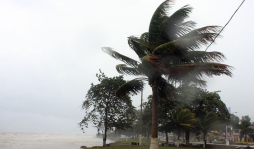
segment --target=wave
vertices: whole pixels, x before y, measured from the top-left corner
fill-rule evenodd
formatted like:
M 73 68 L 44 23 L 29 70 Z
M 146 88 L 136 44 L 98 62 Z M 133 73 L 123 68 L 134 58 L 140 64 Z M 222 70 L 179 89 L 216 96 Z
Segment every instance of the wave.
M 0 149 L 13 149 L 19 147 L 19 149 L 43 149 L 47 148 L 56 149 L 62 148 L 61 149 L 80 148 L 80 146 L 85 146 L 89 147 L 96 146 L 102 146 L 102 139 L 91 135 L 77 134 L 53 134 L 33 133 L 13 132 L 0 132 Z M 111 143 L 112 141 L 107 139 L 107 143 Z

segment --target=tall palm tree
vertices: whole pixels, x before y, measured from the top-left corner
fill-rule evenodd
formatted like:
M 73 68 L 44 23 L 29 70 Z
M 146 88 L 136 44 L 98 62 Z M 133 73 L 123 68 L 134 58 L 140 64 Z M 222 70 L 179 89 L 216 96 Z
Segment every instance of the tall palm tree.
M 144 86 L 143 81 L 148 81 L 148 84 L 151 86 L 153 94 L 152 134 L 150 149 L 158 149 L 158 96 L 165 97 L 171 95 L 170 92 L 173 88 L 172 82 L 173 83 L 184 81 L 197 83 L 201 85 L 205 85 L 204 76 L 212 77 L 214 75 L 219 75 L 224 74 L 230 76 L 232 75 L 230 66 L 218 62 L 222 61 L 225 57 L 222 53 L 218 52 L 194 51 L 197 49 L 213 41 L 220 31 L 221 27 L 217 26 L 208 26 L 197 29 L 194 29 L 196 23 L 192 21 L 184 21 L 188 16 L 192 9 L 192 8 L 187 5 L 181 8 L 170 16 L 166 13 L 171 6 L 173 0 L 168 0 L 164 2 L 157 8 L 152 17 L 149 28 L 149 32 L 144 33 L 139 37 L 132 36 L 128 38 L 128 42 L 131 48 L 135 51 L 139 58 L 140 62 L 119 53 L 108 47 L 104 47 L 101 49 L 116 59 L 123 61 L 126 64 L 121 64 L 116 66 L 117 71 L 122 74 L 141 76 L 146 76 L 144 77 L 140 77 L 130 81 L 120 87 L 115 93 L 119 96 L 123 96 L 131 94 L 136 94 L 142 90 Z

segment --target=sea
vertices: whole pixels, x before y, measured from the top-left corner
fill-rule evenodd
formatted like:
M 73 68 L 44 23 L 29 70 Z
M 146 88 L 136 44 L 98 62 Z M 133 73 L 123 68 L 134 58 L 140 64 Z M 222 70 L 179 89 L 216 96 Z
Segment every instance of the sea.
M 0 149 L 80 149 L 81 146 L 85 146 L 89 147 L 96 146 L 102 146 L 103 143 L 102 138 L 96 138 L 95 135 L 74 134 L 61 134 L 33 133 L 13 132 L 0 132 Z M 107 143 L 109 143 L 114 142 L 107 139 Z

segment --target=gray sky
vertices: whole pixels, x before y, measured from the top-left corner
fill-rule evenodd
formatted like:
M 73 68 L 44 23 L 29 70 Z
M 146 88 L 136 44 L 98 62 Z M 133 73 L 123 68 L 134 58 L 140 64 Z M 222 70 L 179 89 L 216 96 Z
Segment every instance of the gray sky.
M 1 42 L 0 47 L 0 131 L 60 133 L 81 133 L 80 129 L 77 124 L 82 118 L 85 112 L 81 110 L 81 105 L 92 82 L 97 83 L 96 74 L 100 68 L 109 78 L 118 74 L 114 66 L 123 62 L 115 60 L 102 51 L 101 47 L 108 46 L 130 57 L 138 58 L 128 46 L 126 38 L 132 35 L 139 35 L 147 31 L 152 14 L 162 0 L 73 0 L 22 0 L 0 0 L 0 38 Z M 254 92 L 252 87 L 254 72 L 254 68 L 252 63 L 253 48 L 251 44 L 254 38 L 254 8 L 254 1 L 246 0 L 241 8 L 222 34 L 223 38 L 219 38 L 216 43 L 211 46 L 208 51 L 220 51 L 228 58 L 223 62 L 234 67 L 233 77 L 220 76 L 208 79 L 207 90 L 212 91 L 221 90 L 220 94 L 223 102 L 238 116 L 249 115 L 254 122 L 253 105 Z M 209 25 L 225 25 L 242 0 L 187 0 L 176 0 L 173 8 L 169 12 L 173 12 L 189 3 L 194 9 L 189 19 L 198 23 L 197 27 Z M 132 97 L 134 106 L 140 106 L 140 95 Z M 151 89 L 147 87 L 144 94 L 144 99 L 151 93 Z M 94 129 L 88 129 L 86 133 L 95 133 Z M 125 77 L 129 80 L 135 77 Z

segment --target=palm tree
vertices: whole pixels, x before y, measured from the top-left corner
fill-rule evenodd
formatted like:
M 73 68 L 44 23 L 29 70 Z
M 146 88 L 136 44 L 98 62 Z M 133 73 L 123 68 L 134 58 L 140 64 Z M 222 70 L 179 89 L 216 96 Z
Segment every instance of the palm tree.
M 175 114 L 171 113 L 172 117 L 171 115 L 171 124 L 176 130 L 177 128 L 177 134 L 178 136 L 177 141 L 178 139 L 177 146 L 178 147 L 179 147 L 179 143 L 180 133 L 182 130 L 192 130 L 194 127 L 193 123 L 194 124 L 196 122 L 195 113 L 193 113 L 188 109 L 182 109 L 182 110 Z
M 244 137 L 244 142 L 247 142 L 247 135 L 250 131 L 251 132 L 252 129 L 248 127 L 251 125 L 250 118 L 247 114 L 246 116 L 242 116 L 241 123 L 239 125 L 240 130 L 241 128 L 240 135 L 241 142 L 243 137 Z
M 194 51 L 196 49 L 213 41 L 220 31 L 221 27 L 215 26 L 208 26 L 197 29 L 194 29 L 196 23 L 191 21 L 184 21 L 188 16 L 192 9 L 192 8 L 187 5 L 177 11 L 170 16 L 167 15 L 167 11 L 171 6 L 171 2 L 174 0 L 168 0 L 164 2 L 157 8 L 152 17 L 149 28 L 149 32 L 144 33 L 139 37 L 132 36 L 128 38 L 128 42 L 131 48 L 135 51 L 139 58 L 140 62 L 123 55 L 108 47 L 101 48 L 107 53 L 116 59 L 123 61 L 126 64 L 121 64 L 116 66 L 117 71 L 122 74 L 141 76 L 146 76 L 134 79 L 121 86 L 115 93 L 119 96 L 125 96 L 131 94 L 136 94 L 142 90 L 144 86 L 143 81 L 148 81 L 148 84 L 151 86 L 153 95 L 152 134 L 150 149 L 158 149 L 158 96 L 164 97 L 172 95 L 170 93 L 173 88 L 172 83 L 178 83 L 182 81 L 194 82 L 205 86 L 204 76 L 212 77 L 214 75 L 219 75 L 224 74 L 230 76 L 232 75 L 230 66 L 218 62 L 222 61 L 225 57 L 222 53 L 218 52 Z
M 216 126 L 220 123 L 219 118 L 215 113 L 211 112 L 210 112 L 206 114 L 204 118 L 205 119 L 199 119 L 198 121 L 201 131 L 202 129 L 203 135 L 203 142 L 204 140 L 203 148 L 207 147 L 206 146 L 206 136 L 209 131 L 210 130 Z

